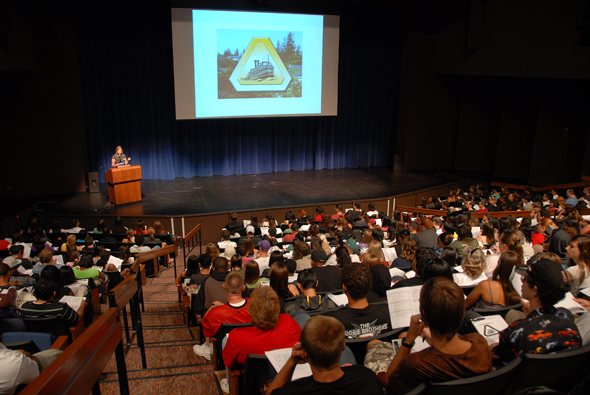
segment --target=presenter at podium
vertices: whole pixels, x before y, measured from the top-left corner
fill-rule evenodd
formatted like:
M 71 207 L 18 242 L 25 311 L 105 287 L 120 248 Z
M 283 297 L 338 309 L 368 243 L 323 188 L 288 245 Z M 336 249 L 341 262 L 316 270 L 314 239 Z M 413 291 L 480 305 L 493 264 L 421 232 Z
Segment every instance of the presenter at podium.
M 117 167 L 123 165 L 127 165 L 131 158 L 127 158 L 123 152 L 123 150 L 121 146 L 117 146 L 116 148 L 116 152 L 112 157 L 112 162 L 111 160 L 112 167 Z

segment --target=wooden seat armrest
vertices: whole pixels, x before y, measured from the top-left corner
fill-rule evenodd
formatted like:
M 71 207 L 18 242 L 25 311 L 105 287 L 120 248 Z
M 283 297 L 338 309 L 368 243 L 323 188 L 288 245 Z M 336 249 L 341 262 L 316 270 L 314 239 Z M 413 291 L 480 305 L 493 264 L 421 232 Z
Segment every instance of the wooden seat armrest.
M 69 328 L 69 329 L 71 333 L 72 341 L 74 341 L 83 333 L 86 328 L 84 322 L 84 314 L 80 314 L 77 324 L 72 327 Z
M 241 374 L 240 370 L 233 370 L 231 371 L 230 372 L 230 377 L 226 378 L 228 379 L 229 391 L 230 395 L 239 395 L 239 377 Z
M 55 341 L 50 348 L 51 349 L 65 350 L 68 345 L 69 345 L 69 341 L 67 336 L 59 336 Z
M 210 342 L 212 349 L 211 361 L 214 367 L 218 366 L 217 365 L 217 360 L 222 356 L 217 355 L 217 349 L 216 345 L 217 341 L 217 338 L 213 337 L 211 337 L 210 340 Z

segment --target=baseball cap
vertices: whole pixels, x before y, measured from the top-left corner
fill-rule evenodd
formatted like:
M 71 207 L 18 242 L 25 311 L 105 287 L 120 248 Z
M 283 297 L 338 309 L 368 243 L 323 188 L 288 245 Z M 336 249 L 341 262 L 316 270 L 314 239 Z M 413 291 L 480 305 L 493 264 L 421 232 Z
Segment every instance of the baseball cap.
M 527 265 L 518 265 L 515 269 L 516 273 L 521 275 L 530 277 L 536 283 L 542 284 L 549 288 L 559 292 L 563 292 L 561 289 L 562 286 L 568 283 L 567 275 L 561 266 L 551 260 L 544 258 L 539 259 Z
M 1 262 L 6 264 L 11 268 L 12 268 L 22 263 L 21 259 L 17 259 L 12 256 L 8 256 Z
M 357 249 L 357 242 L 352 238 L 348 238 L 346 242 L 347 246 L 354 251 L 358 250 Z
M 250 225 L 249 224 L 246 228 L 246 232 L 248 233 L 252 233 L 252 235 L 255 231 L 255 230 L 254 226 Z
M 326 253 L 322 250 L 316 250 L 312 252 L 311 256 L 311 260 L 315 262 L 321 263 L 325 263 L 327 261 L 327 257 Z
M 263 240 L 258 243 L 259 248 L 263 250 L 269 250 L 270 248 L 270 244 L 267 240 Z

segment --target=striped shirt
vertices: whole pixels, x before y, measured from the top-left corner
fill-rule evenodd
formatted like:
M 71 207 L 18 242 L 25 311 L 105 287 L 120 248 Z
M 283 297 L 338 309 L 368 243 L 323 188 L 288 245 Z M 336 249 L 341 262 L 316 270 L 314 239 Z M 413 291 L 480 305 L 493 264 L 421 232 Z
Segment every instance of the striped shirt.
M 41 304 L 37 304 L 34 302 L 26 302 L 21 307 L 21 316 L 34 318 L 51 317 L 59 317 L 66 327 L 72 327 L 78 322 L 79 318 L 78 313 L 71 308 L 66 303 L 54 302 L 48 302 Z

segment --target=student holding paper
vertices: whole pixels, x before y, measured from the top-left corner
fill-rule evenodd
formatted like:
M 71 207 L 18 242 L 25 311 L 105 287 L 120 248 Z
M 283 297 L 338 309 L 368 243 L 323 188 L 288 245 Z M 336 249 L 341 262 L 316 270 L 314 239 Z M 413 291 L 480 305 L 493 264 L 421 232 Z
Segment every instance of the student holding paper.
M 307 321 L 301 333 L 300 341 L 294 345 L 291 356 L 268 388 L 267 394 L 283 395 L 290 394 L 296 395 L 315 394 L 354 394 L 383 395 L 383 387 L 375 375 L 368 369 L 360 365 L 340 367 L 340 356 L 345 347 L 344 336 L 344 326 L 334 318 L 322 316 L 314 316 Z M 313 375 L 295 381 L 291 381 L 296 365 L 309 362 Z
M 405 394 L 424 381 L 447 381 L 462 378 L 466 378 L 490 372 L 492 365 L 491 354 L 486 341 L 478 332 L 459 337 L 457 333 L 462 324 L 464 316 L 464 293 L 452 280 L 442 277 L 434 277 L 425 282 L 420 293 L 420 314 L 412 316 L 409 329 L 402 342 L 402 346 L 393 358 L 386 371 L 378 371 L 378 376 L 391 394 Z M 383 363 L 377 359 L 391 357 L 391 343 L 376 341 L 370 343 L 364 364 L 376 371 Z M 431 346 L 419 352 L 410 353 L 418 336 L 422 336 Z

